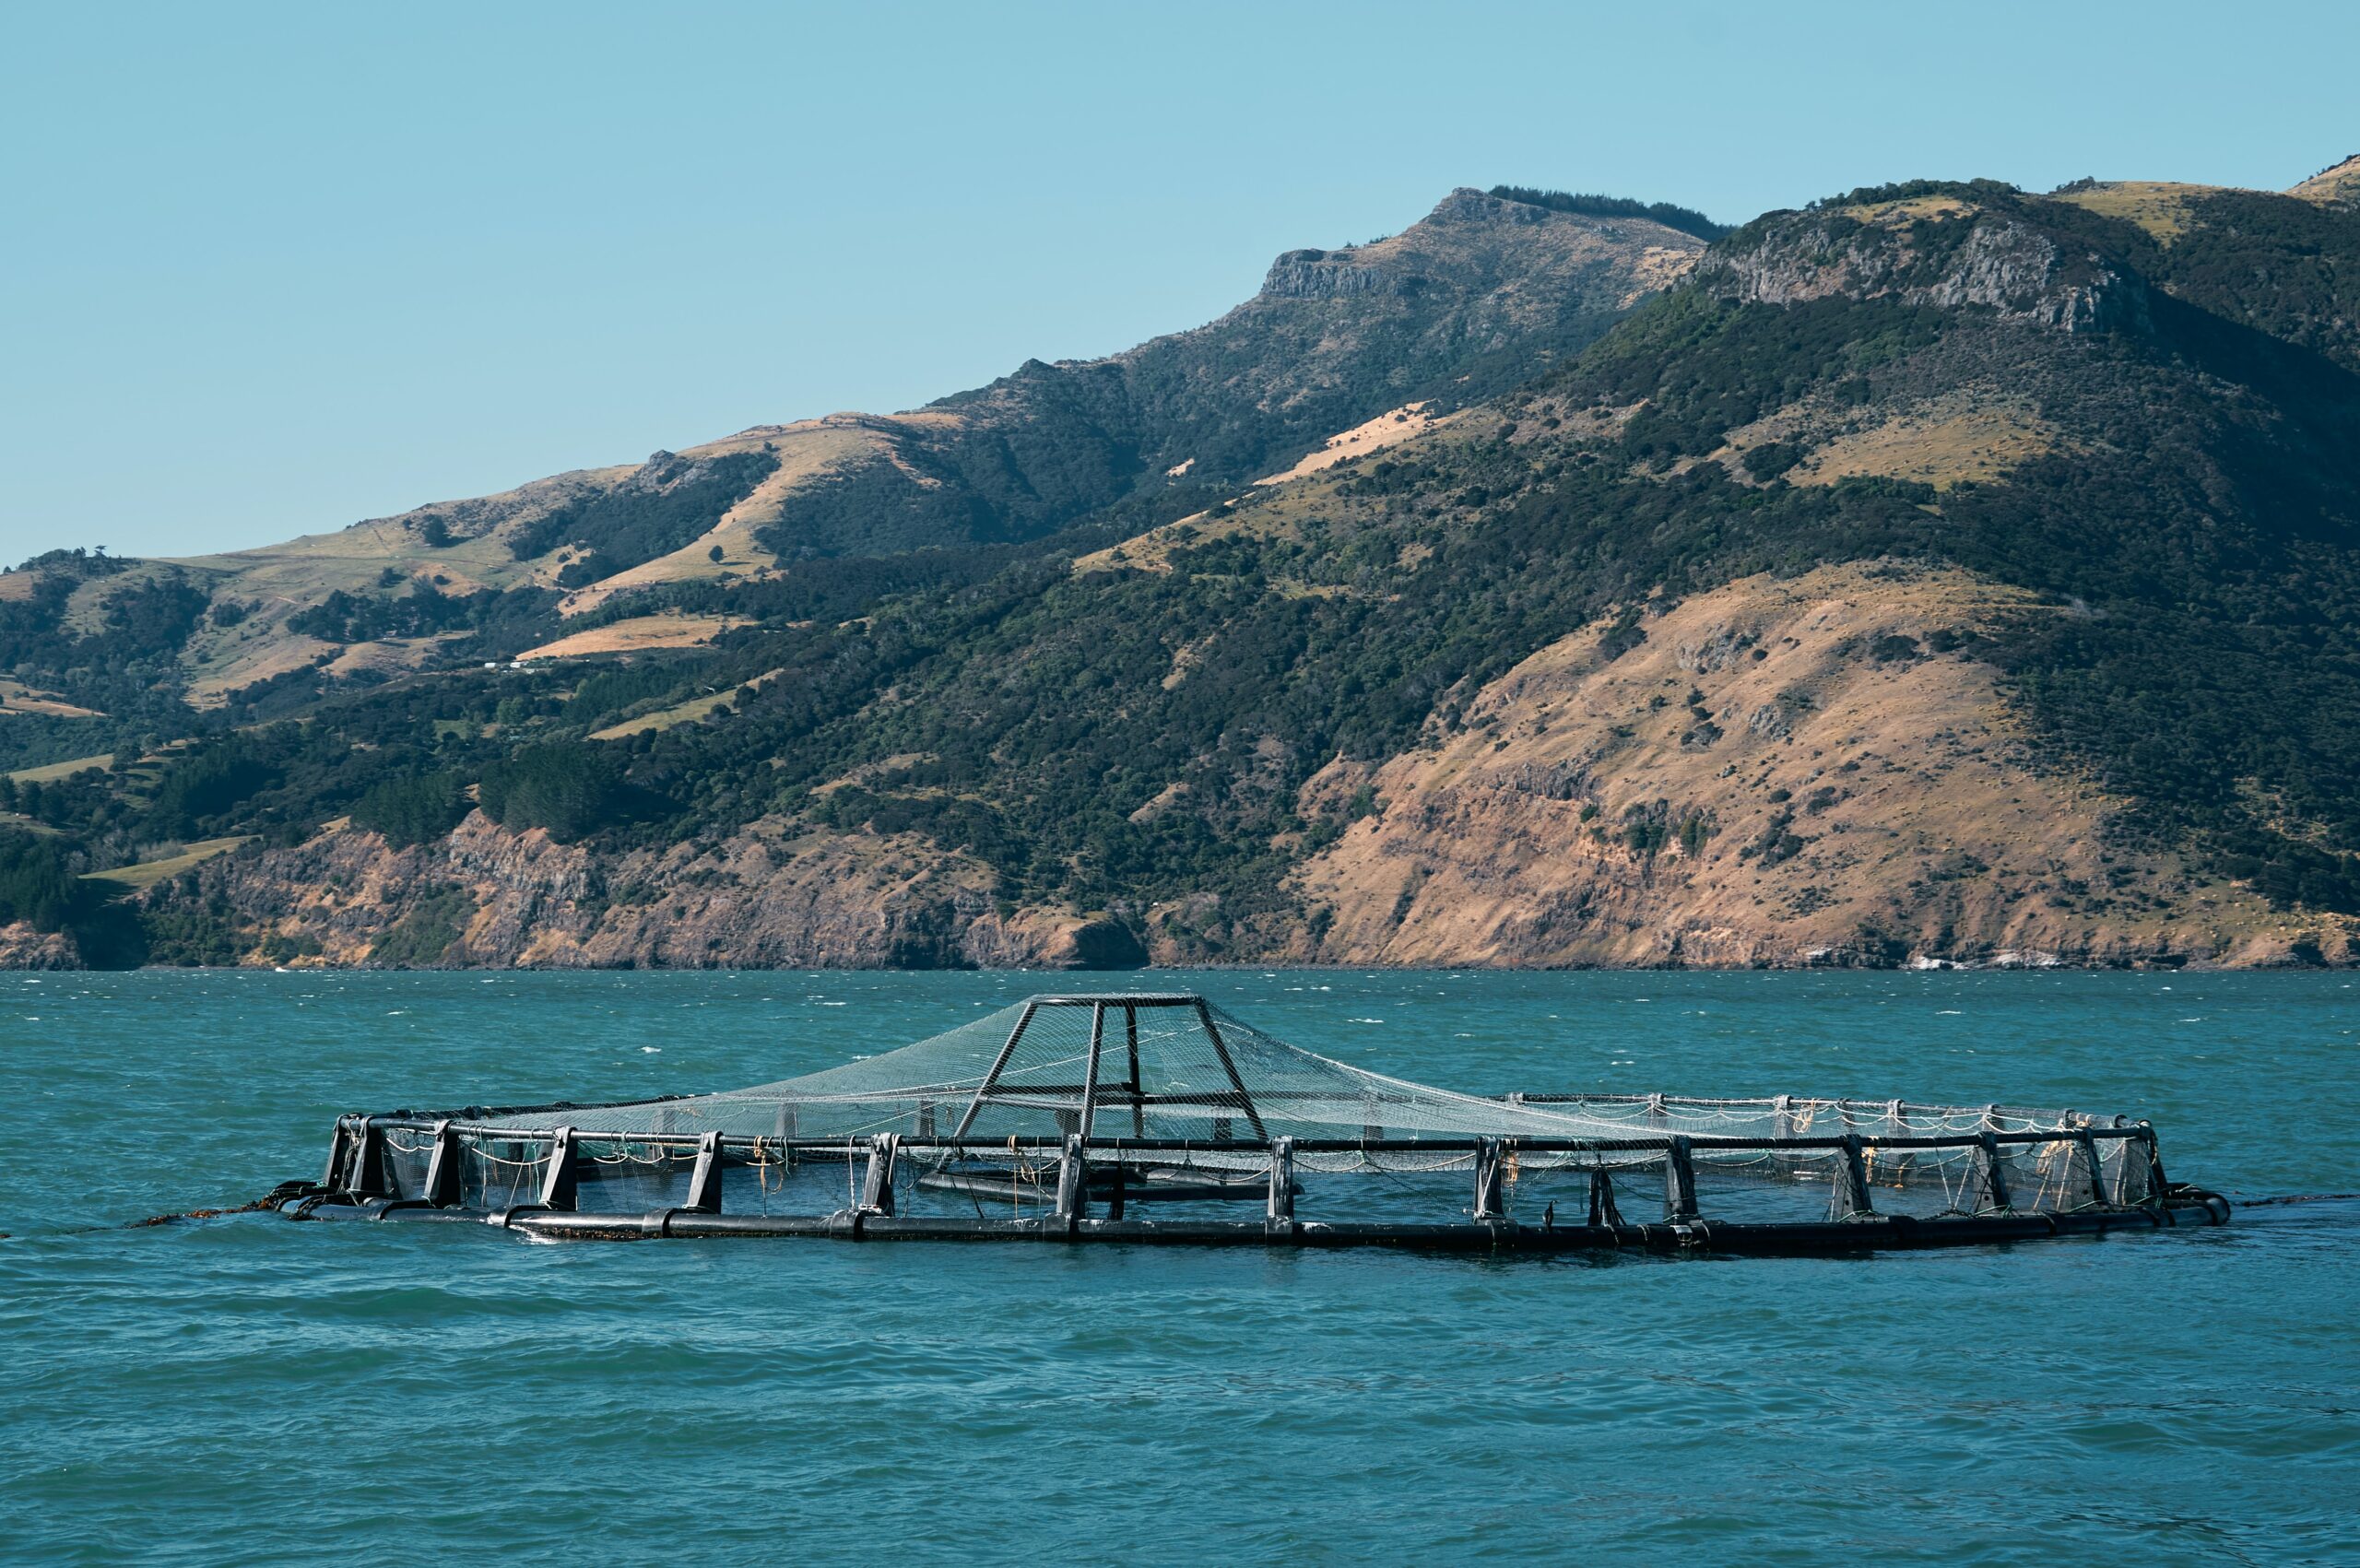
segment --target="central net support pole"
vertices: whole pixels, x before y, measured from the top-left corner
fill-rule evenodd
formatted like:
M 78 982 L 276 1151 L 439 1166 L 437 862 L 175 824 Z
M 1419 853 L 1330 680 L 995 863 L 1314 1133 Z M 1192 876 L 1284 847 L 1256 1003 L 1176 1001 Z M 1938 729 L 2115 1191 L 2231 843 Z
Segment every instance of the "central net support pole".
M 1665 1212 L 1667 1222 L 1681 1223 L 1695 1220 L 1698 1211 L 1691 1140 L 1686 1136 L 1674 1136 L 1670 1141 L 1665 1159 L 1666 1197 Z
M 953 1131 L 951 1142 L 962 1140 L 974 1121 L 985 1100 L 1004 1070 L 1024 1032 L 1034 1017 L 1038 1004 L 1028 1001 Z
M 782 1100 L 777 1108 L 774 1133 L 781 1145 L 785 1170 L 790 1173 L 795 1169 L 796 1159 L 793 1144 L 797 1127 L 796 1107 L 793 1102 Z

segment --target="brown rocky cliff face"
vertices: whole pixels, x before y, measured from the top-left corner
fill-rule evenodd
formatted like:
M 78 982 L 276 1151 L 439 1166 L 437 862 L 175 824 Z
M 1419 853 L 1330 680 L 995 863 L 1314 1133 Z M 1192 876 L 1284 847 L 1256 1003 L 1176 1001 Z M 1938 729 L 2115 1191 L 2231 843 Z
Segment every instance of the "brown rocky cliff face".
M 235 921 L 254 935 L 254 962 L 270 937 L 317 945 L 318 952 L 297 961 L 475 967 L 1122 967 L 1146 956 L 1118 924 L 1048 909 L 998 913 L 982 868 L 914 841 L 860 834 L 812 834 L 784 840 L 763 826 L 711 845 L 683 844 L 603 859 L 585 848 L 504 831 L 477 813 L 442 843 L 395 852 L 373 833 L 334 828 L 300 845 L 208 863 L 195 875 L 193 897 L 225 900 Z
M 20 921 L 0 925 L 0 970 L 36 971 L 80 969 L 82 961 L 72 938 L 63 934 L 36 931 L 30 924 Z

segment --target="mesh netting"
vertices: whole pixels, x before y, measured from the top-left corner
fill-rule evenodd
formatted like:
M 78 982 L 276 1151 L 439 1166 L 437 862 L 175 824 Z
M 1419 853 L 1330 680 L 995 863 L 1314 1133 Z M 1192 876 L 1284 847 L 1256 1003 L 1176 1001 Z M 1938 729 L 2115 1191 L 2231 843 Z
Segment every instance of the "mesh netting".
M 1375 1074 L 1288 1044 L 1196 996 L 1034 997 L 903 1048 L 802 1077 L 723 1093 L 583 1109 L 572 1114 L 578 1125 L 604 1131 L 851 1138 L 889 1132 L 982 1141 L 1066 1136 L 1266 1141 L 1272 1137 L 1399 1138 L 1489 1137 L 1606 1138 L 1661 1135 L 1646 1119 L 1646 1106 L 1504 1101 L 1452 1092 Z M 546 1113 L 491 1119 L 520 1126 L 549 1125 Z
M 1192 995 L 1038 996 L 903 1048 L 794 1079 L 726 1092 L 606 1104 L 348 1118 L 340 1124 L 326 1185 L 351 1195 L 461 1210 L 560 1209 L 611 1214 L 655 1213 L 687 1202 L 708 1213 L 968 1219 L 980 1222 L 1168 1212 L 1175 1206 L 1251 1205 L 1292 1224 L 1293 1196 L 1308 1193 L 1323 1224 L 1352 1226 L 1557 1217 L 1610 1230 L 1632 1217 L 1807 1225 L 1882 1214 L 1922 1218 L 2154 1208 L 2165 1185 L 2145 1125 L 2061 1111 L 1798 1097 L 1706 1100 L 1660 1095 L 1468 1095 L 1374 1073 L 1288 1044 Z

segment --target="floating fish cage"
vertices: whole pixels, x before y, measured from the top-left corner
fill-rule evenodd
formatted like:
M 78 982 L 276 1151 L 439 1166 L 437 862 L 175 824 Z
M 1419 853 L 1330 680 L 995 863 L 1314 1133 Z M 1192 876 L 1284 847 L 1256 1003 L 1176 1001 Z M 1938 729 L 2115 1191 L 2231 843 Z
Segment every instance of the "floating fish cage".
M 337 1121 L 323 1181 L 283 1187 L 277 1206 L 293 1219 L 477 1222 L 541 1239 L 741 1236 L 1199 1244 L 1297 1247 L 1378 1244 L 1462 1251 L 1635 1250 L 1777 1254 L 1843 1253 L 2226 1222 L 2225 1200 L 2168 1181 L 2148 1123 L 2056 1110 L 1782 1096 L 1745 1099 L 1562 1093 L 1467 1095 L 1373 1073 L 1286 1044 L 1193 994 L 1041 995 L 918 1043 L 804 1077 L 732 1091 L 627 1102 L 345 1115 Z

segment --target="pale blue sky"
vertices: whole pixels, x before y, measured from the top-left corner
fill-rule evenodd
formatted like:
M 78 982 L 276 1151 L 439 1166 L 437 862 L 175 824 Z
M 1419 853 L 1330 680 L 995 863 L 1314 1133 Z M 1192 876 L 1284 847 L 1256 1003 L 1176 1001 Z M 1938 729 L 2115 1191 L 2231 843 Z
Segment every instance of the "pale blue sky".
M 985 381 L 1026 359 L 1091 356 L 1209 319 L 1252 292 L 1274 253 L 1398 230 L 1455 184 L 1533 183 L 1678 201 L 1728 220 L 1889 178 L 1989 175 L 2040 189 L 2085 173 L 2282 187 L 2360 147 L 2360 6 L 114 6 L 0 4 L 0 559 L 73 543 L 157 554 L 246 546 L 839 407 L 892 410 Z

